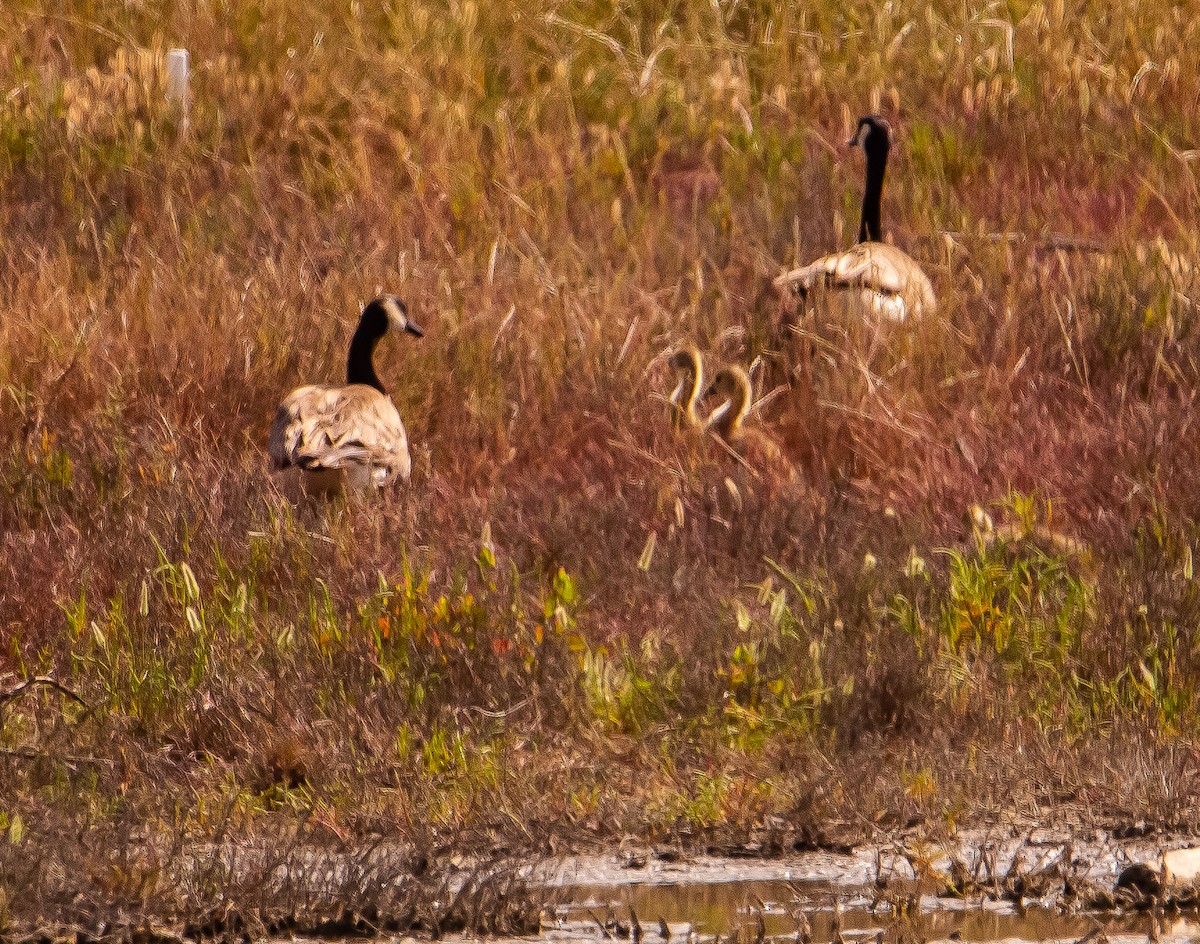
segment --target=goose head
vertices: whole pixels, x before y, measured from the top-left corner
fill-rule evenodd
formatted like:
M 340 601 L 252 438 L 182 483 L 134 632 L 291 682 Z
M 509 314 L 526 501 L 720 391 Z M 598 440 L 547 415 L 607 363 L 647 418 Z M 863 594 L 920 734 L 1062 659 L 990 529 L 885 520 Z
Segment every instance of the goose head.
M 360 320 L 359 330 L 364 330 L 377 339 L 382 337 L 388 330 L 411 333 L 417 337 L 423 337 L 424 333 L 423 329 L 409 317 L 408 309 L 405 302 L 394 295 L 386 294 L 373 299 L 363 310 Z
M 882 154 L 886 155 L 890 147 L 892 134 L 890 125 L 885 119 L 878 115 L 867 115 L 859 118 L 855 132 L 847 143 L 848 147 L 861 146 L 868 155 Z
M 684 374 L 689 372 L 699 377 L 701 370 L 701 356 L 699 351 L 693 344 L 686 344 L 675 352 L 668 361 L 668 366 L 677 373 Z
M 365 306 L 351 341 L 347 363 L 347 384 L 368 384 L 384 394 L 384 388 L 374 370 L 373 359 L 374 350 L 380 339 L 390 330 L 412 334 L 417 337 L 423 337 L 424 330 L 409 317 L 407 306 L 398 297 L 389 294 L 377 297 Z
M 735 365 L 727 365 L 718 370 L 705 394 L 706 398 L 719 395 L 727 399 L 750 391 L 751 385 L 748 375 L 744 369 Z

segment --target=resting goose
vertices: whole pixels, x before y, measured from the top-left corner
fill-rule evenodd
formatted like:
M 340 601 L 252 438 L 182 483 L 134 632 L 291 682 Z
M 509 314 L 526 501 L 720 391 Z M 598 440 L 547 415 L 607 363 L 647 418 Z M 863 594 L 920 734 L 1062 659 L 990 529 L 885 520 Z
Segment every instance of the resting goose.
M 698 410 L 698 404 L 701 396 L 703 381 L 702 357 L 695 345 L 687 344 L 675 352 L 668 361 L 668 365 L 677 375 L 677 385 L 669 397 L 675 429 L 701 429 L 704 424 Z
M 424 331 L 408 317 L 406 305 L 393 295 L 384 295 L 373 300 L 364 308 L 349 347 L 345 385 L 306 385 L 291 392 L 278 408 L 269 434 L 269 454 L 275 468 L 298 467 L 306 493 L 329 496 L 347 487 L 360 490 L 381 486 L 393 478 L 408 480 L 412 466 L 406 432 L 400 416 L 374 370 L 373 354 L 378 341 L 391 329 L 422 337 Z
M 752 403 L 752 386 L 748 374 L 740 366 L 725 366 L 718 370 L 705 396 L 721 396 L 725 401 L 710 414 L 705 429 L 714 433 L 743 458 L 756 471 L 768 471 L 773 475 L 784 478 L 793 478 L 795 469 L 785 456 L 780 444 L 771 436 L 761 429 L 745 427 L 744 422 Z
M 848 251 L 827 256 L 776 278 L 774 284 L 778 288 L 792 287 L 802 295 L 819 287 L 854 295 L 863 308 L 881 319 L 899 322 L 935 312 L 937 303 L 931 283 L 916 261 L 899 249 L 882 241 L 881 202 L 885 172 L 890 146 L 891 128 L 882 117 L 871 115 L 860 118 L 854 135 L 846 146 L 861 145 L 866 155 L 866 182 L 857 244 Z

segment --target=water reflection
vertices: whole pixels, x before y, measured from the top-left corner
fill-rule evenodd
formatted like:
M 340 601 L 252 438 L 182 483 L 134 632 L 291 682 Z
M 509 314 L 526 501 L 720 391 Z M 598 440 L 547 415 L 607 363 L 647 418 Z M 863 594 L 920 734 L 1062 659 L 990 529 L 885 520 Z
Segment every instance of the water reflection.
M 1016 908 L 1008 902 L 965 902 L 926 895 L 890 902 L 859 893 L 847 900 L 844 888 L 838 889 L 841 905 L 835 905 L 834 888 L 827 883 L 735 880 L 721 882 L 576 886 L 565 888 L 556 913 L 557 929 L 575 939 L 632 939 L 631 915 L 637 915 L 644 944 L 662 941 L 660 918 L 667 926 L 671 941 L 734 937 L 735 944 L 753 944 L 761 929 L 768 939 L 795 941 L 799 932 L 815 943 L 836 940 L 838 934 L 850 941 L 878 938 L 918 941 L 957 940 L 976 942 L 1019 941 L 1076 941 L 1097 926 L 1097 918 L 1088 914 L 1066 915 L 1041 907 Z M 1111 939 L 1128 936 L 1144 941 L 1150 934 L 1152 917 L 1142 913 L 1123 916 L 1104 916 L 1103 927 Z M 1200 940 L 1200 923 L 1181 919 L 1159 923 L 1159 940 Z

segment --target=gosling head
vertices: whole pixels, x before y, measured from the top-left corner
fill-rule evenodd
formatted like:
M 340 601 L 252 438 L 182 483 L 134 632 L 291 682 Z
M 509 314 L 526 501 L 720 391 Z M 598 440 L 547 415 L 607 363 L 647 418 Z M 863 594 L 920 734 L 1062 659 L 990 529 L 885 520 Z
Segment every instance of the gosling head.
M 693 345 L 689 344 L 683 346 L 672 355 L 668 362 L 668 366 L 673 370 L 680 373 L 690 372 L 699 375 L 700 371 L 701 357 L 699 350 Z
M 748 391 L 750 387 L 748 375 L 741 367 L 729 365 L 721 368 L 714 377 L 705 394 L 706 398 L 720 395 L 728 399 L 736 393 Z
M 868 155 L 881 154 L 886 154 L 890 146 L 891 138 L 891 128 L 889 123 L 879 115 L 868 115 L 859 117 L 855 133 L 847 143 L 847 147 L 861 146 Z
M 739 366 L 730 365 L 721 368 L 714 377 L 705 394 L 705 398 L 719 396 L 722 402 L 714 409 L 709 416 L 706 427 L 727 441 L 740 438 L 742 433 L 741 425 L 750 407 L 752 395 L 752 387 L 747 373 Z
M 373 299 L 363 310 L 360 319 L 360 330 L 376 339 L 382 337 L 389 329 L 412 334 L 423 338 L 424 332 L 420 326 L 410 319 L 406 304 L 394 295 L 386 294 Z

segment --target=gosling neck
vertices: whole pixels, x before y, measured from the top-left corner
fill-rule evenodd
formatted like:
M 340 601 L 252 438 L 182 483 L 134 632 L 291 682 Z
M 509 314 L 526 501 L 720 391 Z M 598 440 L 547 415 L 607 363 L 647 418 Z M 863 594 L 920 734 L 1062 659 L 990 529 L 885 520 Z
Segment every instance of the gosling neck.
M 699 371 L 690 366 L 680 369 L 678 382 L 669 399 L 676 409 L 677 425 L 697 427 L 701 425 L 698 409 L 698 403 L 701 395 L 702 379 Z
M 750 406 L 750 392 L 748 386 L 739 378 L 730 392 L 728 398 L 710 417 L 709 426 L 722 438 L 728 441 L 738 438 L 742 431 L 742 426 Z

